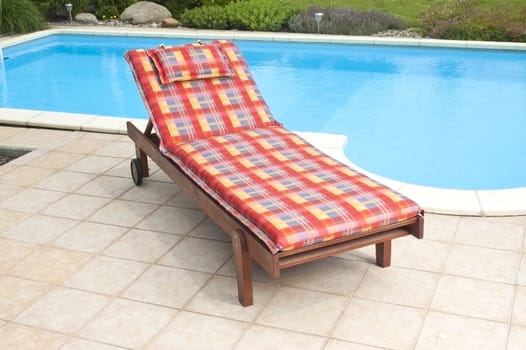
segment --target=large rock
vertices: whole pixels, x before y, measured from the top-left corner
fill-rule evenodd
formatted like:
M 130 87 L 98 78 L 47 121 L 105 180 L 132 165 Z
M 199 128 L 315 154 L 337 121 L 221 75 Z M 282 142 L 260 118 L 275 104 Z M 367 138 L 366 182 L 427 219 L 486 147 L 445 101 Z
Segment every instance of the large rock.
M 90 13 L 78 13 L 75 17 L 75 21 L 85 24 L 98 24 L 98 21 L 95 15 Z
M 161 27 L 166 28 L 176 28 L 180 26 L 180 22 L 177 20 L 173 18 L 166 18 L 161 21 Z
M 171 12 L 165 7 L 161 5 L 148 1 L 140 1 L 133 4 L 124 10 L 120 17 L 121 20 L 125 22 L 129 22 L 133 24 L 143 24 L 158 23 L 162 21 L 163 19 L 172 17 Z

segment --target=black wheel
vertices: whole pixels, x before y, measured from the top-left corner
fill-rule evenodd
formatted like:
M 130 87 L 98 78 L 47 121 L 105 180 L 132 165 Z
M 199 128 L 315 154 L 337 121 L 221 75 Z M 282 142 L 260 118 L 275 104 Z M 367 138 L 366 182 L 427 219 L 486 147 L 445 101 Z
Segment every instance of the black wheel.
M 139 159 L 136 158 L 131 160 L 130 167 L 132 178 L 135 185 L 139 186 L 142 184 L 143 180 L 143 172 L 141 162 Z

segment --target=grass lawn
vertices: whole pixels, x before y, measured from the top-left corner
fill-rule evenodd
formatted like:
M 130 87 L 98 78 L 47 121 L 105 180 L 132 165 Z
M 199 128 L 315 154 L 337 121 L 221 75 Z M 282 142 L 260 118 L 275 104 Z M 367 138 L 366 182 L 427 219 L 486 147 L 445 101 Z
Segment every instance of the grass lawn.
M 379 10 L 387 12 L 397 16 L 403 19 L 411 26 L 417 26 L 419 22 L 418 18 L 420 13 L 428 8 L 433 2 L 440 3 L 446 3 L 454 0 L 351 0 L 288 0 L 289 3 L 300 8 L 307 7 L 313 5 L 324 7 L 332 6 L 335 7 L 347 7 L 366 10 Z M 525 0 L 473 0 L 476 4 L 482 7 L 492 6 L 497 4 L 509 6 L 525 6 Z

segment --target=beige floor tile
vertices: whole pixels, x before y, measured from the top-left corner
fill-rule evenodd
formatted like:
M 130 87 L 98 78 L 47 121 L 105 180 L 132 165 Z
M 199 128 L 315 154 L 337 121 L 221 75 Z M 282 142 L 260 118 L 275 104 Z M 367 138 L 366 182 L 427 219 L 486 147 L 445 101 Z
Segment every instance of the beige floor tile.
M 49 215 L 81 220 L 86 218 L 100 208 L 109 203 L 110 199 L 98 197 L 76 194 L 68 194 L 54 203 L 51 204 L 42 212 Z
M 173 197 L 180 191 L 178 187 L 174 184 L 168 183 L 149 181 L 144 181 L 141 186 L 134 186 L 120 197 L 122 199 L 134 201 L 151 203 L 156 204 L 164 204 Z
M 430 304 L 439 279 L 439 275 L 434 273 L 406 269 L 393 267 L 387 268 L 383 268 L 376 266 L 371 266 L 356 291 L 355 295 L 361 298 L 369 299 L 409 306 L 425 308 Z
M 460 221 L 460 217 L 458 216 L 439 215 L 433 214 L 426 214 L 424 221 L 424 235 L 426 239 L 434 240 L 447 241 L 451 241 L 453 238 Z
M 517 251 L 521 251 L 524 234 L 524 227 L 519 225 L 493 221 L 481 218 L 475 218 L 463 217 L 461 220 L 454 241 L 466 244 L 498 249 Z
M 140 228 L 149 230 L 183 235 L 188 233 L 200 223 L 205 217 L 204 213 L 199 210 L 195 210 L 163 206 L 144 219 L 137 227 Z
M 400 350 L 409 349 L 413 349 L 425 318 L 425 311 L 420 309 L 392 304 L 353 298 L 341 319 L 332 336 L 342 340 L 352 341 L 367 345 L 389 348 Z
M 95 152 L 112 141 L 107 140 L 93 139 L 82 137 L 84 138 L 75 139 L 66 143 L 59 147 L 54 150 L 58 151 L 72 153 L 80 154 L 84 155 L 85 154 L 90 154 Z
M 1 176 L 0 181 L 4 183 L 17 186 L 28 187 L 33 185 L 41 181 L 57 171 L 55 170 L 35 167 L 23 166 L 19 166 L 6 173 Z
M 103 253 L 106 255 L 147 262 L 155 262 L 164 254 L 174 246 L 181 238 L 181 236 L 171 234 L 142 230 L 132 229 L 109 246 Z
M 156 169 L 152 166 L 151 168 L 152 170 L 150 174 L 152 175 L 149 178 L 150 181 L 164 182 L 169 183 L 173 183 L 173 181 L 164 171 L 160 170 L 153 170 Z M 153 163 L 152 161 L 150 164 Z
M 280 284 L 284 282 L 289 274 L 291 270 L 289 269 L 282 270 L 280 278 L 276 279 L 272 277 L 265 271 L 254 261 L 252 263 L 252 278 L 254 281 L 270 283 L 276 283 Z M 217 273 L 219 275 L 227 276 L 232 278 L 236 278 L 236 272 L 233 257 L 231 257 L 221 268 Z
M 7 272 L 12 275 L 44 282 L 57 283 L 68 277 L 88 260 L 90 256 L 89 254 L 50 247 L 45 247 L 36 250 L 24 258 Z
M 116 226 L 87 222 L 82 222 L 56 239 L 53 243 L 53 245 L 58 247 L 75 250 L 93 253 L 97 253 L 101 251 L 126 232 L 127 228 Z
M 0 169 L 0 202 L 9 197 L 24 189 L 23 187 L 10 184 L 6 183 L 2 183 L 1 179 L 1 175 L 2 173 Z M 1 166 L 6 168 L 6 165 Z
M 195 209 L 199 209 L 199 206 L 183 192 L 181 191 L 169 201 L 166 204 L 166 205 L 178 207 L 183 208 Z
M 128 136 L 120 134 L 102 133 L 91 132 L 85 131 L 87 132 L 81 132 L 83 141 L 84 140 L 95 140 L 99 142 L 103 142 L 104 146 L 112 142 L 124 140 L 127 140 Z
M 25 129 L 20 127 L 16 127 L 2 126 L 0 129 L 0 140 L 3 140 L 12 136 L 20 133 L 25 131 Z
M 123 161 L 119 158 L 98 156 L 94 155 L 88 155 L 68 167 L 67 170 L 85 173 L 94 174 L 101 174 L 107 171 Z
M 293 332 L 285 330 L 265 327 L 254 325 L 247 331 L 239 343 L 235 348 L 237 350 L 270 350 L 274 349 L 287 350 L 303 349 L 304 350 L 319 350 L 324 349 L 325 338 L 317 336 Z
M 128 227 L 132 227 L 149 215 L 157 208 L 157 205 L 145 203 L 134 202 L 119 200 L 114 200 L 104 207 L 98 210 L 87 219 L 90 221 L 108 224 Z
M 186 312 L 181 312 L 175 318 L 144 350 L 165 350 L 180 349 L 205 350 L 212 349 L 217 350 L 226 349 L 232 349 L 248 326 L 248 325 L 241 322 L 192 313 Z
M 44 189 L 63 192 L 72 192 L 81 186 L 93 179 L 97 175 L 60 170 L 55 173 L 40 181 L 35 184 L 34 183 L 34 187 Z
M 131 159 L 126 159 L 113 167 L 104 173 L 105 175 L 115 177 L 119 177 L 128 179 L 128 181 L 132 181 L 131 177 L 131 173 L 130 166 Z
M 36 245 L 15 241 L 4 239 L 0 239 L 0 273 L 4 273 L 13 267 L 18 262 L 38 248 Z
M 18 164 L 17 166 L 14 160 L 10 162 L 1 166 L 0 167 L 0 180 L 2 179 L 1 177 L 5 174 L 6 174 L 12 171 L 18 167 Z M 0 181 L 0 184 L 7 185 L 16 186 L 12 184 L 6 182 Z M 1 147 L 1 143 L 0 145 Z
M 144 345 L 166 325 L 170 322 L 176 313 L 176 311 L 162 307 L 120 299 L 116 299 L 82 329 L 79 333 L 81 337 L 113 345 L 132 348 L 138 348 Z
M 516 325 L 526 326 L 526 287 L 516 287 L 515 301 L 513 311 L 512 323 Z
M 27 219 L 31 214 L 24 212 L 10 210 L 0 209 L 0 216 L 3 220 L 0 220 L 0 236 L 2 236 L 4 232 L 6 232 L 13 227 L 18 224 Z
M 62 348 L 61 346 L 60 350 L 123 350 L 123 348 L 105 344 L 97 342 L 91 341 L 86 340 L 78 338 L 71 338 Z
M 193 238 L 194 237 L 187 237 L 180 242 L 159 260 L 160 264 L 190 269 L 204 272 L 215 273 L 232 255 L 232 245 L 228 243 L 216 241 Z
M 65 195 L 64 193 L 37 189 L 28 188 L 17 193 L 0 202 L 0 207 L 7 209 L 28 212 L 38 212 L 44 209 Z
M 507 350 L 522 350 L 525 348 L 526 340 L 526 327 L 522 327 L 511 325 L 510 330 L 508 345 Z
M 332 339 L 330 339 L 327 344 L 324 350 L 381 350 L 381 348 L 365 345 L 338 340 Z
M 120 141 L 112 142 L 106 145 L 93 153 L 100 156 L 116 157 L 125 158 L 131 159 L 135 154 L 135 148 L 133 144 L 130 139 L 130 141 L 124 142 Z
M 376 262 L 375 245 L 370 245 L 364 247 L 347 252 L 338 255 L 336 256 L 340 258 L 354 260 L 368 263 L 369 264 L 375 264 Z
M 511 316 L 514 294 L 514 287 L 511 285 L 459 277 L 443 275 L 440 280 L 438 287 L 435 294 L 431 308 L 437 311 L 445 312 L 503 322 L 507 322 Z
M 226 242 L 230 242 L 230 239 L 226 233 L 216 224 L 208 217 L 196 226 L 189 234 L 189 235 L 194 237 L 208 239 L 217 240 L 221 240 Z
M 48 291 L 50 287 L 48 284 L 7 276 L 0 276 L 0 319 L 11 320 L 15 318 L 20 313 L 30 306 L 34 301 Z
M 27 325 L 48 330 L 64 333 L 71 333 L 77 331 L 91 319 L 111 301 L 110 297 L 67 288 L 58 287 L 41 298 L 28 309 L 18 316 L 14 321 Z
M 41 215 L 38 214 L 30 217 L 4 233 L 4 237 L 16 240 L 35 243 L 41 243 L 43 244 L 51 242 L 66 231 L 78 224 L 76 220 L 67 219 Z
M 67 341 L 68 337 L 58 333 L 46 331 L 41 329 L 37 329 L 16 324 L 10 323 L 0 328 L 0 348 L 4 350 L 57 350 Z
M 350 295 L 355 291 L 370 265 L 362 262 L 345 259 L 335 258 L 328 258 L 292 268 L 285 282 L 286 285 L 329 293 L 345 295 Z
M 277 293 L 256 321 L 259 324 L 312 334 L 324 336 L 328 336 L 335 326 L 348 299 L 342 296 L 293 288 L 283 287 Z
M 134 282 L 122 295 L 123 297 L 149 303 L 178 308 L 183 307 L 202 287 L 211 276 L 205 273 L 168 267 L 156 265 L 154 265 Z
M 72 153 L 56 151 L 49 151 L 35 158 L 27 163 L 29 166 L 59 170 L 65 168 L 79 160 L 83 158 L 85 155 Z
M 476 247 L 459 244 L 455 244 L 452 249 L 449 256 L 444 269 L 444 273 L 460 276 L 478 278 L 496 282 L 515 283 L 517 278 L 520 261 L 520 254 L 515 252 Z
M 51 150 L 64 144 L 76 138 L 75 132 L 67 131 L 46 129 L 28 128 L 21 132 L 5 140 L 7 144 L 13 147 L 17 147 L 32 148 L 42 150 Z
M 526 286 L 526 254 L 522 254 L 521 264 L 520 267 L 518 279 L 518 285 Z
M 140 275 L 149 267 L 144 263 L 116 258 L 98 256 L 84 266 L 64 282 L 64 286 L 95 292 L 113 295 L 117 295 L 127 287 Z
M 506 345 L 508 330 L 507 324 L 447 314 L 436 312 L 431 312 L 428 316 L 425 322 L 419 338 L 416 350 L 439 350 L 460 349 L 471 350 L 482 349 L 489 350 L 504 349 Z
M 88 195 L 105 197 L 112 198 L 116 198 L 134 186 L 133 182 L 130 179 L 126 178 L 111 176 L 103 176 L 98 177 L 76 190 L 76 193 L 84 194 Z
M 210 280 L 198 294 L 194 297 L 186 308 L 191 311 L 243 321 L 250 321 L 254 320 L 275 292 L 278 287 L 276 284 L 256 282 L 253 283 L 254 293 L 254 305 L 247 307 L 243 307 L 239 302 L 237 284 L 236 279 L 224 277 L 216 276 Z
M 411 236 L 406 236 L 392 241 L 392 266 L 402 267 L 424 271 L 435 272 L 441 272 L 443 269 L 449 253 L 450 247 L 450 243 L 440 241 L 426 240 L 428 239 L 418 240 Z
M 522 225 L 526 225 L 526 215 L 521 215 L 523 216 L 512 216 L 492 217 L 488 217 L 487 219 L 492 221 L 509 223 L 511 224 Z

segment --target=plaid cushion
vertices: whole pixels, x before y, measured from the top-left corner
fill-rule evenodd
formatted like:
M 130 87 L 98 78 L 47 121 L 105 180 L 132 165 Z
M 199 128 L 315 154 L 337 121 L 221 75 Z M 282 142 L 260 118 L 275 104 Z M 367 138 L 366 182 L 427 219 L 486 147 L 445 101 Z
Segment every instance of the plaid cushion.
M 191 80 L 232 76 L 233 72 L 230 67 L 220 48 L 214 44 L 203 45 L 199 43 L 175 47 L 162 47 L 151 49 L 147 51 L 158 71 L 160 80 L 162 84 L 168 84 L 173 82 Z
M 213 45 L 221 50 L 230 67 L 234 72 L 235 76 L 184 81 L 179 81 L 169 84 L 161 84 L 160 78 L 153 62 L 145 50 L 132 50 L 127 52 L 125 56 L 131 67 L 139 89 L 157 133 L 161 136 L 160 150 L 164 150 L 180 142 L 237 132 L 242 130 L 280 125 L 273 117 L 254 80 L 245 61 L 236 45 L 231 42 L 223 41 L 213 41 Z
M 391 189 L 382 185 L 325 155 L 296 135 L 281 127 L 246 130 L 237 133 L 186 142 L 170 148 L 167 153 L 189 176 L 239 220 L 255 233 L 269 248 L 273 253 L 299 248 L 313 244 L 371 230 L 415 217 L 421 210 L 416 203 Z

